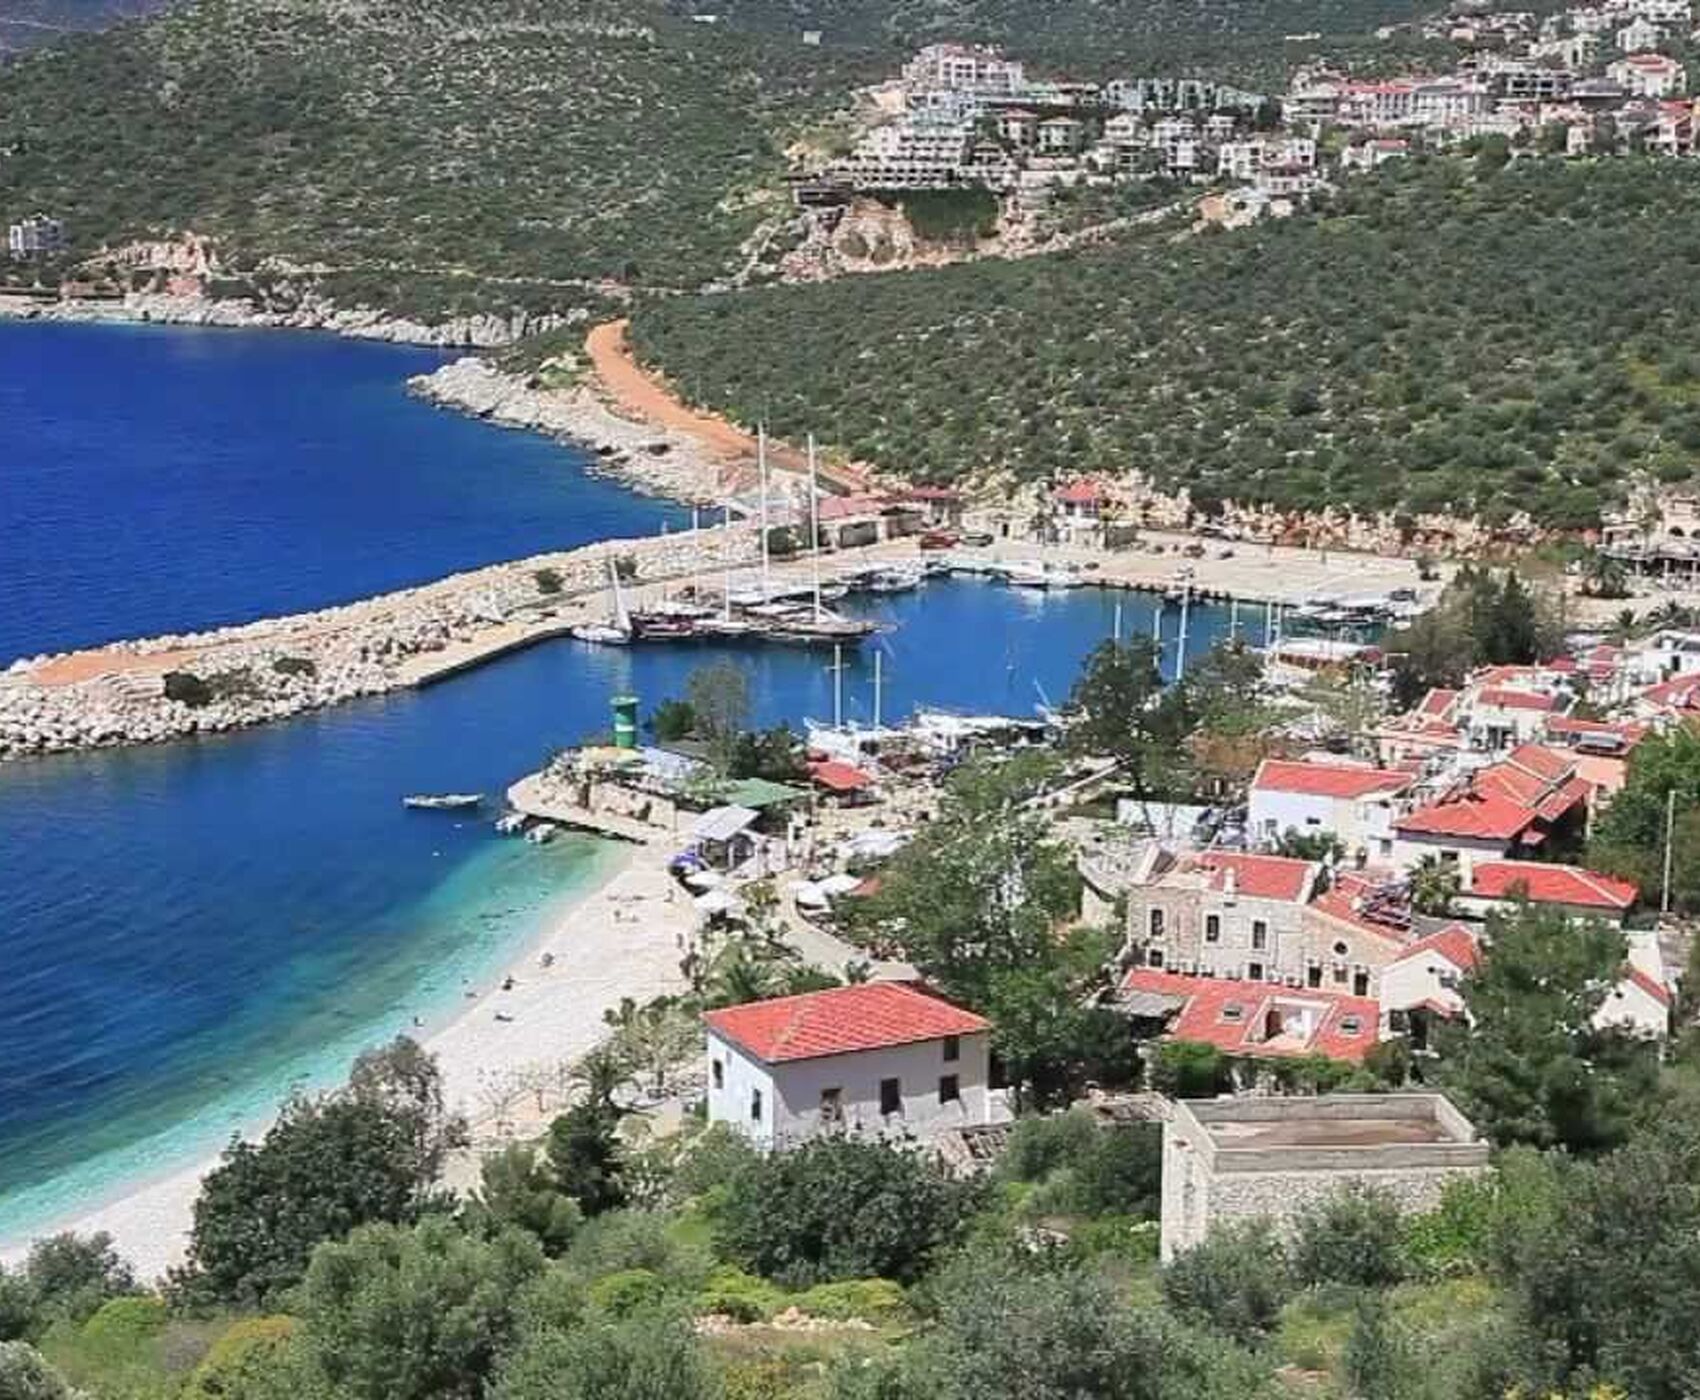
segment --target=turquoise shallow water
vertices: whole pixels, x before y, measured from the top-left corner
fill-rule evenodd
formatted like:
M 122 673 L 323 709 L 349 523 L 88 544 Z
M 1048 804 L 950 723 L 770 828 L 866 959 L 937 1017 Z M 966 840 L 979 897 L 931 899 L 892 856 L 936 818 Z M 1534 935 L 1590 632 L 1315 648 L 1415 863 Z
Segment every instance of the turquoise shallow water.
M 496 839 L 486 825 L 400 809 L 408 791 L 499 791 L 555 748 L 605 725 L 610 695 L 631 688 L 649 705 L 681 692 L 689 669 L 718 653 L 706 648 L 599 650 L 564 641 L 531 650 L 422 693 L 394 695 L 223 739 L 0 766 L 0 1241 L 107 1196 L 117 1184 L 189 1164 L 265 1111 L 292 1082 L 334 1082 L 359 1049 L 422 1019 L 438 1020 L 532 934 L 548 907 L 595 880 L 602 847 L 583 841 L 542 848 Z M 28 652 L 208 619 L 169 617 L 172 600 L 234 617 L 316 603 L 559 542 L 660 528 L 662 507 L 585 475 L 578 453 L 425 409 L 405 399 L 400 380 L 421 363 L 416 353 L 298 336 L 231 336 L 229 356 L 264 363 L 271 413 L 308 405 L 325 460 L 301 467 L 302 438 L 266 439 L 275 418 L 225 413 L 221 396 L 250 393 L 211 332 L 90 332 L 71 340 L 19 341 L 18 333 L 67 328 L 0 327 L 0 354 L 13 369 L 74 347 L 53 372 L 78 377 L 92 354 L 111 384 L 145 380 L 162 354 L 173 362 L 169 433 L 149 418 L 147 393 L 121 405 L 133 429 L 103 429 L 104 400 L 54 387 L 9 398 L 0 374 L 0 510 L 12 534 L 30 535 L 41 518 L 80 520 L 74 592 L 42 584 L 43 545 L 0 549 L 0 621 Z M 945 582 L 860 607 L 895 624 L 883 641 L 888 719 L 924 703 L 1028 713 L 1039 699 L 1061 700 L 1082 656 L 1110 631 L 1114 600 L 1095 590 L 1043 596 L 971 582 Z M 747 668 L 760 722 L 830 717 L 833 683 L 822 656 L 779 649 L 725 652 Z M 156 461 L 182 505 L 154 511 L 155 477 L 116 469 L 108 457 L 159 432 L 176 445 Z M 348 520 L 375 491 L 413 524 L 378 550 Z M 314 484 L 303 496 L 264 470 L 233 493 L 231 461 L 260 461 L 281 452 Z M 182 551 L 184 519 L 221 541 L 240 537 L 239 566 Z M 844 682 L 848 714 L 870 717 L 872 652 L 854 660 Z M 1192 645 L 1205 648 L 1224 619 L 1197 610 Z M 1129 596 L 1125 625 L 1148 631 L 1151 604 Z M 172 556 L 175 565 L 133 578 L 136 561 Z M 268 492 L 288 494 L 287 528 Z

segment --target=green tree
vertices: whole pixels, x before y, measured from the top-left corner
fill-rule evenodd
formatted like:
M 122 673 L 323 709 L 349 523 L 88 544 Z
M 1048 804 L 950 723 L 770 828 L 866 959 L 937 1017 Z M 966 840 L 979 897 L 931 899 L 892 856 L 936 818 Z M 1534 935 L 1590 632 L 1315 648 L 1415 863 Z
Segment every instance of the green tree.
M 1461 889 L 1461 877 L 1457 862 L 1432 853 L 1420 857 L 1410 874 L 1410 895 L 1412 907 L 1415 912 L 1432 917 L 1446 917 L 1452 914 L 1455 901 Z
M 645 1313 L 623 1321 L 591 1321 L 575 1328 L 541 1328 L 528 1332 L 503 1365 L 491 1400 L 720 1400 L 713 1373 L 687 1323 L 682 1319 Z
M 549 1169 L 539 1161 L 535 1146 L 515 1143 L 482 1158 L 479 1189 L 464 1214 L 468 1227 L 487 1237 L 507 1228 L 520 1229 L 535 1237 L 548 1255 L 558 1255 L 567 1247 L 583 1218 L 576 1200 L 558 1188 Z
M 1161 1273 L 1162 1295 L 1178 1316 L 1208 1327 L 1246 1345 L 1259 1341 L 1274 1328 L 1282 1307 L 1295 1286 L 1286 1250 L 1268 1222 L 1260 1220 L 1213 1230 L 1203 1241 L 1177 1256 Z
M 750 710 L 748 682 L 742 667 L 723 661 L 694 669 L 687 678 L 687 698 L 694 720 L 694 731 L 708 746 L 716 769 L 722 776 L 731 775 L 736 760 L 739 741 L 745 730 Z
M 1361 1293 L 1354 1306 L 1352 1327 L 1346 1341 L 1341 1367 L 1348 1394 L 1355 1400 L 1416 1400 L 1423 1392 L 1423 1364 L 1410 1339 L 1390 1315 L 1385 1297 L 1373 1292 Z
M 837 1136 L 812 1140 L 798 1149 L 752 1161 L 731 1180 L 716 1210 L 716 1235 L 731 1258 L 766 1277 L 797 1287 L 843 1279 L 883 1277 L 907 1283 L 919 1278 L 942 1249 L 958 1237 L 976 1200 L 976 1188 L 953 1179 L 931 1158 L 911 1149 L 881 1142 Z
M 618 1135 L 622 1113 L 609 1102 L 585 1099 L 558 1116 L 551 1124 L 546 1148 L 556 1190 L 575 1203 L 585 1217 L 593 1217 L 626 1204 L 627 1195 L 621 1180 L 623 1157 Z
M 1208 1043 L 1179 1040 L 1163 1040 L 1156 1048 L 1151 1067 L 1151 1084 L 1157 1091 L 1173 1098 L 1208 1098 L 1226 1091 L 1231 1085 L 1230 1061 L 1219 1048 Z
M 936 1333 L 921 1344 L 917 1382 L 901 1394 L 956 1400 L 1019 1396 L 1023 1400 L 1230 1400 L 1263 1393 L 1269 1380 L 1263 1365 L 1235 1349 L 1177 1324 L 1157 1308 L 1135 1308 L 1112 1282 L 1087 1270 L 1011 1249 L 970 1253 L 947 1272 L 936 1289 L 942 1306 Z
M 688 738 L 695 731 L 696 721 L 694 711 L 688 701 L 674 698 L 663 701 L 657 708 L 650 721 L 650 727 L 656 742 L 664 744 Z
M 7 1400 L 85 1400 L 81 1393 L 74 1391 L 60 1374 L 29 1344 L 19 1341 L 0 1341 L 0 1395 Z
M 1651 899 L 1662 887 L 1668 817 L 1674 795 L 1676 820 L 1671 828 L 1671 896 L 1673 908 L 1685 912 L 1700 910 L 1700 734 L 1681 724 L 1662 735 L 1648 735 L 1631 751 L 1625 785 L 1596 820 L 1588 848 L 1588 861 L 1591 867 L 1635 881 Z
M 1561 1146 L 1584 1153 L 1608 1150 L 1622 1143 L 1635 1117 L 1648 1103 L 1657 1081 L 1657 1048 L 1618 1027 L 1596 1028 L 1593 1019 L 1622 973 L 1627 949 L 1622 933 L 1598 923 L 1575 921 L 1558 912 L 1527 907 L 1490 919 L 1482 958 L 1461 984 L 1468 1017 L 1440 1029 L 1438 1079 L 1485 1135 L 1501 1145 Z
M 535 1238 L 512 1231 L 484 1241 L 467 1235 L 445 1217 L 432 1217 L 409 1229 L 387 1224 L 363 1225 L 343 1243 L 326 1243 L 316 1251 L 300 1291 L 299 1308 L 310 1363 L 338 1395 L 354 1400 L 447 1400 L 478 1397 L 512 1335 L 517 1293 L 544 1271 L 544 1258 Z
M 187 1262 L 172 1275 L 174 1290 L 195 1303 L 258 1306 L 299 1279 L 315 1246 L 366 1222 L 408 1222 L 430 1203 L 441 1156 L 464 1134 L 462 1125 L 439 1114 L 434 1070 L 410 1051 L 393 1047 L 376 1058 L 363 1057 L 349 1089 L 317 1098 L 295 1095 L 283 1104 L 277 1120 L 259 1143 L 235 1140 L 203 1182 L 195 1206 Z
M 1109 756 L 1118 760 L 1137 797 L 1159 797 L 1178 786 L 1186 786 L 1183 741 L 1192 728 L 1186 688 L 1165 689 L 1155 648 L 1150 639 L 1136 638 L 1126 642 L 1106 640 L 1087 656 L 1065 707 L 1072 720 L 1067 734 L 1069 750 L 1084 756 Z
M 1377 1190 L 1349 1188 L 1301 1211 L 1295 1220 L 1290 1255 L 1294 1276 L 1303 1285 L 1337 1284 L 1368 1289 L 1383 1289 L 1401 1281 L 1406 1271 L 1402 1213 L 1396 1201 Z
M 22 1272 L 43 1313 L 51 1318 L 65 1318 L 77 1324 L 92 1316 L 106 1301 L 140 1292 L 130 1265 L 117 1254 L 111 1235 L 103 1231 L 84 1236 L 67 1232 L 39 1240 L 31 1247 Z

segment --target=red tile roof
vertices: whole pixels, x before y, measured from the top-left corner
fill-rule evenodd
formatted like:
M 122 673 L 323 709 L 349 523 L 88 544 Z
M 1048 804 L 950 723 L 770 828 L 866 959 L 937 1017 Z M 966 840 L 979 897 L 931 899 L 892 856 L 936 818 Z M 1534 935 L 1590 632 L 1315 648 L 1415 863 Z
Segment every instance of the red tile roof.
M 1539 818 L 1534 811 L 1523 804 L 1500 797 L 1485 797 L 1467 793 L 1456 798 L 1446 799 L 1415 810 L 1395 820 L 1396 830 L 1423 835 L 1509 841 L 1514 840 Z
M 1375 907 L 1365 899 L 1384 882 L 1349 872 L 1338 877 L 1333 887 L 1312 901 L 1308 908 L 1333 920 L 1345 923 L 1361 931 L 1396 944 L 1404 939 L 1409 917 L 1408 900 L 1395 900 L 1387 910 L 1389 917 L 1385 919 L 1375 917 Z
M 1559 904 L 1622 912 L 1633 906 L 1639 895 L 1638 887 L 1633 883 L 1573 866 L 1521 861 L 1490 861 L 1477 863 L 1473 869 L 1469 894 L 1482 898 L 1505 899 L 1521 894 L 1534 903 Z
M 1669 988 L 1639 968 L 1632 965 L 1627 968 L 1625 979 L 1646 992 L 1662 1005 L 1669 1007 L 1674 1000 Z
M 1097 481 L 1090 479 L 1085 479 L 1070 483 L 1057 489 L 1052 493 L 1055 500 L 1072 504 L 1093 504 L 1103 499 L 1106 493 Z
M 846 763 L 835 759 L 810 764 L 810 775 L 815 782 L 832 792 L 851 793 L 871 787 L 873 780 L 869 775 Z
M 1700 673 L 1689 673 L 1654 685 L 1642 692 L 1643 698 L 1656 705 L 1677 708 L 1691 708 L 1696 706 L 1696 695 L 1700 690 Z
M 1501 687 L 1489 687 L 1478 692 L 1477 703 L 1498 708 L 1550 712 L 1556 708 L 1557 702 L 1553 696 Z
M 873 982 L 750 1003 L 708 1012 L 703 1017 L 709 1028 L 765 1063 L 773 1064 L 902 1045 L 991 1030 L 990 1022 L 908 983 Z
M 1411 944 L 1394 961 L 1403 962 L 1434 955 L 1440 956 L 1462 972 L 1472 970 L 1479 958 L 1479 949 L 1475 938 L 1463 925 L 1454 923 Z
M 1434 688 L 1429 690 L 1417 708 L 1419 714 L 1429 717 L 1443 717 L 1450 712 L 1459 699 L 1460 691 L 1453 689 Z
M 1135 968 L 1125 977 L 1122 990 L 1185 998 L 1167 1029 L 1173 1039 L 1209 1043 L 1230 1054 L 1263 1058 L 1282 1058 L 1317 1054 L 1353 1062 L 1361 1061 L 1378 1041 L 1380 1010 L 1375 999 L 1349 996 L 1318 989 L 1296 989 L 1269 983 L 1181 975 L 1157 969 Z M 1286 1028 L 1273 1037 L 1268 1035 L 1271 1014 L 1280 1016 Z M 1304 1030 L 1305 1013 L 1309 1013 L 1309 1033 Z M 1354 1029 L 1348 1032 L 1345 1023 L 1354 1018 Z
M 1411 782 L 1410 774 L 1383 769 L 1266 759 L 1260 766 L 1251 785 L 1253 789 L 1343 799 L 1361 798 L 1372 793 L 1399 791 Z
M 1302 901 L 1314 879 L 1315 863 L 1286 857 L 1214 852 L 1206 852 L 1192 859 L 1192 867 L 1210 873 L 1209 888 L 1218 893 L 1226 893 L 1231 872 L 1235 893 L 1241 896 L 1295 902 Z
M 1512 841 L 1538 822 L 1555 822 L 1591 797 L 1592 785 L 1576 775 L 1575 756 L 1537 744 L 1524 744 L 1503 760 L 1474 773 L 1464 793 L 1448 796 L 1396 819 L 1396 829 L 1422 834 Z

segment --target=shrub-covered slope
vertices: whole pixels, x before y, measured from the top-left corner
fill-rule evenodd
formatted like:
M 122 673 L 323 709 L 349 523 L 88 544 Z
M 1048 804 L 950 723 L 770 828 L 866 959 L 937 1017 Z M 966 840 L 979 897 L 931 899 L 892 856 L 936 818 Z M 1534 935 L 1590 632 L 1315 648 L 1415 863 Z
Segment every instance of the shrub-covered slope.
M 635 321 L 635 345 L 689 397 L 750 423 L 763 414 L 786 435 L 816 429 L 859 457 L 927 481 L 957 481 L 1004 468 L 1023 478 L 1141 469 L 1167 487 L 1291 508 L 1448 509 L 1498 518 L 1525 508 L 1549 524 L 1586 525 L 1638 467 L 1683 479 L 1700 444 L 1700 174 L 1684 163 L 1624 159 L 1600 164 L 1432 162 L 1381 178 L 1351 182 L 1326 210 L 1241 231 L 1178 236 L 1171 230 L 1072 255 L 961 266 L 648 306 Z

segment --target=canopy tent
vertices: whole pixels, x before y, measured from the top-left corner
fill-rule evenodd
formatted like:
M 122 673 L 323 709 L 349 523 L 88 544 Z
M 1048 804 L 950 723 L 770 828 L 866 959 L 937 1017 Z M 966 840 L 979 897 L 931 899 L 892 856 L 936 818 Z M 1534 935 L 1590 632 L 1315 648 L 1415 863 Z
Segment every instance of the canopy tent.
M 729 805 L 714 808 L 702 813 L 692 827 L 692 836 L 698 840 L 716 842 L 725 842 L 743 832 L 758 819 L 760 813 L 748 807 Z

